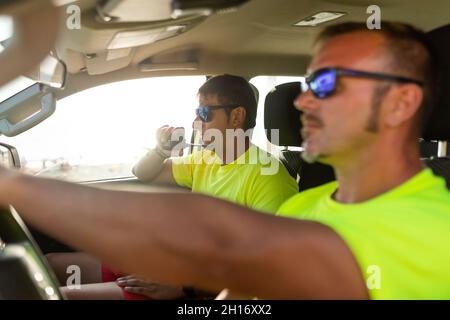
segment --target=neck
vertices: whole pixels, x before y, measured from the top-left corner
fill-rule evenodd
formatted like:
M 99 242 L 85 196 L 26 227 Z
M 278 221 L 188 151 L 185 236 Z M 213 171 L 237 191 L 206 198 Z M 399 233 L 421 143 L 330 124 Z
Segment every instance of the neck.
M 335 200 L 342 203 L 356 203 L 366 201 L 384 193 L 400 185 L 415 175 L 424 168 L 420 160 L 419 147 L 417 142 L 404 145 L 391 141 L 391 143 L 384 143 L 376 146 L 369 152 L 352 157 L 352 161 L 346 161 L 341 164 L 335 165 L 335 172 L 339 187 L 334 196 Z

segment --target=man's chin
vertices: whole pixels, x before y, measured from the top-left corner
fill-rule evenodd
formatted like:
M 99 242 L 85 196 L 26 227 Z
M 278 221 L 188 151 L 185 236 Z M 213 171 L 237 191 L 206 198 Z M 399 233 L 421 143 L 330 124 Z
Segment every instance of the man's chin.
M 303 151 L 301 154 L 302 159 L 306 162 L 311 164 L 314 163 L 318 162 L 323 164 L 332 165 L 331 160 L 329 155 L 321 154 L 316 154 L 310 153 L 306 151 Z
M 313 163 L 317 161 L 318 157 L 318 153 L 313 151 L 311 147 L 311 143 L 307 140 L 305 139 L 302 144 L 303 152 L 301 153 L 301 157 L 308 163 Z
M 308 163 L 312 163 L 319 162 L 324 163 L 328 162 L 326 160 L 328 157 L 315 148 L 310 144 L 309 144 L 305 141 L 302 146 L 303 147 L 303 151 L 301 154 L 301 158 Z
M 318 155 L 313 154 L 306 151 L 303 151 L 301 154 L 302 159 L 308 163 L 314 163 L 319 160 L 317 159 L 319 158 Z

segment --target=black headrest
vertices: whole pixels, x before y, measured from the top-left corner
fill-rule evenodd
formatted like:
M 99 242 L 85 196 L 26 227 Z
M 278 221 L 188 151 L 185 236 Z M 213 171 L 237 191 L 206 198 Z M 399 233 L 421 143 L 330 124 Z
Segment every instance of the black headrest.
M 450 24 L 431 31 L 428 34 L 431 41 L 434 45 L 437 53 L 438 59 L 440 77 L 439 82 L 439 91 L 433 111 L 424 132 L 423 138 L 426 140 L 450 140 Z
M 300 133 L 301 126 L 300 119 L 301 112 L 296 109 L 293 104 L 296 97 L 300 94 L 301 90 L 300 82 L 292 82 L 276 86 L 266 97 L 265 101 L 264 120 L 264 126 L 266 130 L 267 139 L 272 143 L 282 146 L 301 146 L 302 140 Z M 279 141 L 273 140 L 272 142 L 271 129 L 279 129 Z

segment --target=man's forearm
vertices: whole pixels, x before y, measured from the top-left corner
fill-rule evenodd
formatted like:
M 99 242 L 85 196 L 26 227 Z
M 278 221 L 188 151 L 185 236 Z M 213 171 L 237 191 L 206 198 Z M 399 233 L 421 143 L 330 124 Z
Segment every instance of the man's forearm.
M 348 247 L 332 230 L 316 223 L 298 221 L 262 214 L 228 202 L 194 194 L 156 194 L 109 191 L 57 181 L 19 175 L 11 179 L 0 181 L 0 205 L 12 204 L 26 221 L 52 236 L 74 247 L 92 254 L 114 268 L 163 283 L 185 285 L 218 292 L 225 287 L 242 294 L 258 296 L 264 298 L 343 298 L 362 297 L 366 295 L 360 272 Z
M 219 290 L 223 287 L 217 283 L 217 277 L 223 275 L 223 258 L 235 243 L 242 238 L 237 232 L 235 222 L 231 221 L 231 215 L 221 211 L 230 209 L 237 214 L 240 210 L 248 211 L 248 209 L 210 198 L 198 195 L 135 193 L 107 191 L 63 182 L 26 176 L 19 176 L 10 182 L 6 198 L 2 197 L 2 205 L 12 204 L 27 222 L 58 239 L 74 247 L 94 254 L 115 268 L 141 275 L 163 282 L 176 283 L 199 286 L 206 289 Z
M 164 162 L 168 157 L 163 156 L 163 155 L 158 153 L 154 149 L 151 150 L 145 155 L 136 163 L 132 169 L 132 173 L 140 180 L 146 182 L 151 181 L 157 177 L 162 170 Z

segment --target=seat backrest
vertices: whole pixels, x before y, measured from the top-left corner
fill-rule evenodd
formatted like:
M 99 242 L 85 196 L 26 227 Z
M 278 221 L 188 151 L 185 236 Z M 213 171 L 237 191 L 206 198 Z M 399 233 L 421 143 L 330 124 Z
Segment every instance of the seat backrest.
M 421 139 L 420 140 L 420 155 L 421 159 L 428 159 L 437 156 L 438 150 L 438 142 L 434 141 L 428 141 Z
M 299 182 L 301 162 L 301 152 L 299 151 L 282 150 L 280 153 L 280 160 L 286 168 L 291 176 L 296 179 L 297 182 Z
M 437 158 L 425 159 L 424 162 L 433 172 L 436 176 L 437 175 L 444 177 L 446 181 L 447 187 L 449 190 L 450 188 L 450 158 L 448 157 L 440 157 L 442 158 Z
M 432 141 L 420 140 L 420 152 L 421 158 L 425 165 L 432 169 L 435 174 L 446 178 L 447 186 L 450 190 L 450 157 L 447 155 L 450 155 L 450 143 L 447 144 L 447 148 L 444 153 L 448 156 L 444 156 L 446 157 L 439 156 L 439 147 L 442 147 L 442 145 L 440 146 L 438 141 Z
M 450 136 L 450 24 L 436 29 L 429 32 L 428 35 L 436 50 L 438 60 L 440 77 L 438 84 L 439 90 L 434 107 L 433 111 L 427 124 L 423 136 L 424 141 L 440 141 L 440 146 L 433 150 L 436 153 L 428 154 L 424 161 L 426 165 L 430 167 L 436 175 L 442 176 L 446 179 L 447 185 L 450 189 Z M 437 153 L 437 148 L 442 149 Z
M 289 147 L 302 147 L 302 138 L 300 134 L 301 126 L 300 118 L 301 112 L 294 107 L 293 103 L 296 98 L 301 92 L 300 82 L 291 82 L 276 86 L 266 97 L 265 102 L 265 111 L 264 124 L 268 140 L 272 143 L 286 148 L 281 151 L 280 161 L 284 164 L 291 175 L 296 178 L 299 184 L 299 192 L 335 180 L 334 171 L 331 166 L 318 163 L 309 164 L 301 158 L 301 151 L 297 151 L 289 150 Z

